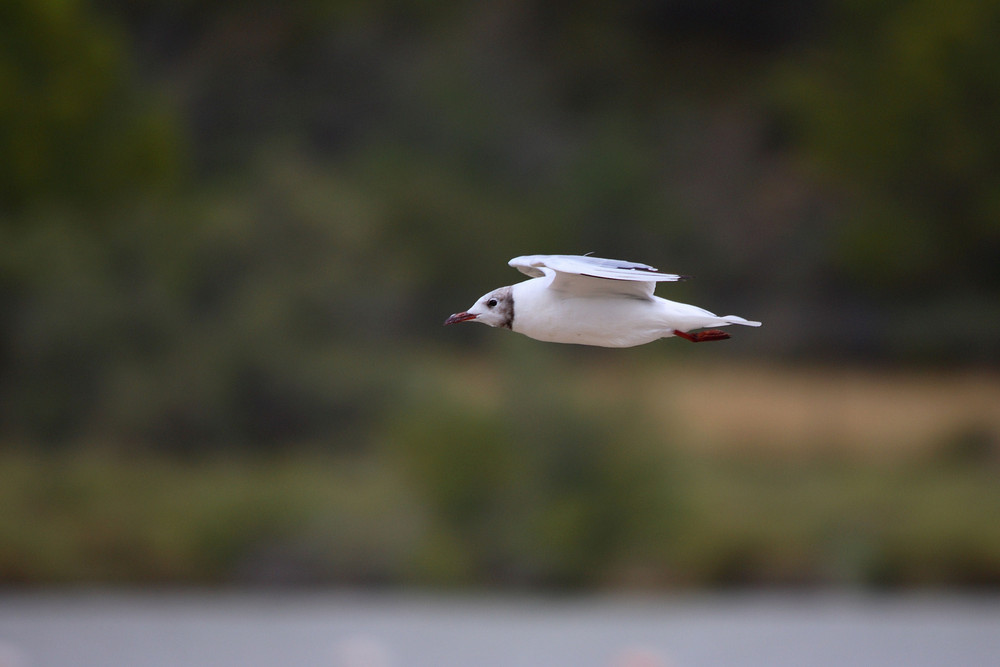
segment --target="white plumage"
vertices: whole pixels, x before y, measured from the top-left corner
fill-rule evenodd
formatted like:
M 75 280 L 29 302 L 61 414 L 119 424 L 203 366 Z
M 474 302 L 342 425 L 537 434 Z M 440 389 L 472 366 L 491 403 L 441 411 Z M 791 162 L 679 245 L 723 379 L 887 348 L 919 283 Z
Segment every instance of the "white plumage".
M 678 336 L 694 342 L 726 339 L 729 335 L 716 329 L 690 334 L 692 330 L 736 324 L 756 327 L 761 324 L 735 315 L 719 316 L 699 307 L 667 300 L 654 295 L 655 283 L 682 280 L 685 276 L 660 272 L 653 267 L 639 263 L 575 255 L 532 255 L 513 258 L 509 264 L 529 276 L 529 280 L 495 290 L 483 296 L 469 310 L 453 314 L 445 321 L 445 325 L 466 321 L 475 321 L 496 327 L 504 327 L 541 341 L 611 347 L 627 347 L 644 344 L 663 337 Z

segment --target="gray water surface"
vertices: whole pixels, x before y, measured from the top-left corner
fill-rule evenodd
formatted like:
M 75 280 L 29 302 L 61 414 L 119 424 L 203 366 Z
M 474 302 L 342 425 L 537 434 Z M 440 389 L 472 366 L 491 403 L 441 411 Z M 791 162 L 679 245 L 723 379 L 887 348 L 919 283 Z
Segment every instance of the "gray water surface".
M 587 597 L 566 599 L 342 593 L 150 593 L 91 592 L 81 593 L 0 594 L 0 667 L 271 667 L 275 666 L 366 667 L 694 667 L 734 666 L 761 667 L 1000 666 L 1000 598 L 939 596 L 751 595 L 650 598 Z

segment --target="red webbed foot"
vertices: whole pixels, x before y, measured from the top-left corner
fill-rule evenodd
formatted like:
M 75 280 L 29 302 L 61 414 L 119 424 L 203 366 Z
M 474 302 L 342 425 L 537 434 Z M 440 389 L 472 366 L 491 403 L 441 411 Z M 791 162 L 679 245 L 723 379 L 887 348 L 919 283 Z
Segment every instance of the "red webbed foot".
M 691 342 L 703 342 L 730 339 L 730 334 L 718 329 L 710 329 L 693 333 L 684 332 L 676 329 L 674 334 Z

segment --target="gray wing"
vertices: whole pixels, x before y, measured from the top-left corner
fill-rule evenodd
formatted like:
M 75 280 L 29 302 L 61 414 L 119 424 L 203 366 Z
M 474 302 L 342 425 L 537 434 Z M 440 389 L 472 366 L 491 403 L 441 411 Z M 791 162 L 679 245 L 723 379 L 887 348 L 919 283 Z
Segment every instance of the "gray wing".
M 530 277 L 550 276 L 549 288 L 584 295 L 601 294 L 618 294 L 642 298 L 652 297 L 656 282 L 670 282 L 686 279 L 687 276 L 660 272 L 652 266 L 634 262 L 576 255 L 534 255 L 516 257 L 508 263 Z

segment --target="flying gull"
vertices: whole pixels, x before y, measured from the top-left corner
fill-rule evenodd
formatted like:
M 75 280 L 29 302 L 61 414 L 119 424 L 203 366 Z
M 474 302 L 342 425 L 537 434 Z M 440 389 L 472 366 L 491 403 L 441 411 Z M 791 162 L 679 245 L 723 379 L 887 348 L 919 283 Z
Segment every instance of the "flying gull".
M 730 335 L 714 327 L 736 324 L 758 327 L 761 323 L 733 315 L 719 316 L 695 306 L 667 300 L 653 295 L 656 283 L 683 280 L 688 276 L 660 272 L 647 264 L 576 255 L 531 255 L 514 258 L 508 263 L 532 279 L 496 289 L 483 296 L 468 310 L 450 315 L 444 325 L 472 321 L 509 329 L 541 341 L 609 347 L 630 347 L 677 335 L 693 343 L 727 339 Z

